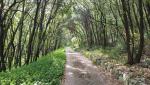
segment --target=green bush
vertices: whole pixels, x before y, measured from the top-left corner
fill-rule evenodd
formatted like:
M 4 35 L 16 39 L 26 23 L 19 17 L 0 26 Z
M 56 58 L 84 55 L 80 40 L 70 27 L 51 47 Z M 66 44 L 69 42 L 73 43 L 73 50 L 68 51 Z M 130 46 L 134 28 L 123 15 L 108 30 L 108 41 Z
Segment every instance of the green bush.
M 58 50 L 49 54 L 46 56 L 44 56 L 41 58 L 36 62 L 34 62 L 27 66 L 24 66 L 20 68 L 12 70 L 9 72 L 3 73 L 5 72 L 0 73 L 0 85 L 35 85 L 33 84 L 40 85 L 60 85 L 61 79 L 63 75 L 66 58 L 65 55 L 64 50 L 60 49 L 61 50 Z

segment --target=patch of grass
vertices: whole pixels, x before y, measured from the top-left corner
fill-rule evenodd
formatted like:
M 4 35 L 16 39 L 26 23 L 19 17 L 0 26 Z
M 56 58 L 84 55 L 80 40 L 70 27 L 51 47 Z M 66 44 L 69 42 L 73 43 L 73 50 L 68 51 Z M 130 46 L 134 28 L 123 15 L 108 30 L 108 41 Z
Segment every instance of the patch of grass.
M 38 85 L 60 85 L 61 81 L 64 71 L 65 64 L 66 60 L 66 57 L 63 49 L 62 49 L 55 51 L 45 56 L 44 56 L 41 58 L 36 62 L 34 62 L 27 66 L 24 66 L 20 68 L 12 70 L 9 72 L 3 73 L 5 72 L 0 73 L 0 85 L 35 85 L 33 84 Z
M 125 52 L 121 52 L 123 51 L 123 47 L 120 45 L 117 46 L 112 48 L 101 49 L 103 48 L 95 49 L 91 51 L 82 50 L 82 52 L 85 56 L 91 58 L 89 59 L 93 60 L 94 63 L 95 61 L 95 60 L 100 58 L 101 60 L 101 58 L 109 60 L 112 60 L 114 62 L 115 61 L 117 63 L 125 64 L 127 59 Z

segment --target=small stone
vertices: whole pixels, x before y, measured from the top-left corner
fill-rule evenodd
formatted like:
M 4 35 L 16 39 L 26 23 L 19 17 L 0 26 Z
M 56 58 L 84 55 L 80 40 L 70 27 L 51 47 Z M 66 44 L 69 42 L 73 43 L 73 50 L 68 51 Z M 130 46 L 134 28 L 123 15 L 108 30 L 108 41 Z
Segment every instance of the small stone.
M 96 59 L 96 65 L 100 65 L 101 63 L 101 59 Z
M 123 80 L 126 81 L 130 78 L 129 74 L 127 73 L 123 73 Z
M 131 85 L 135 85 L 137 82 L 137 80 L 133 79 L 131 79 L 130 82 Z

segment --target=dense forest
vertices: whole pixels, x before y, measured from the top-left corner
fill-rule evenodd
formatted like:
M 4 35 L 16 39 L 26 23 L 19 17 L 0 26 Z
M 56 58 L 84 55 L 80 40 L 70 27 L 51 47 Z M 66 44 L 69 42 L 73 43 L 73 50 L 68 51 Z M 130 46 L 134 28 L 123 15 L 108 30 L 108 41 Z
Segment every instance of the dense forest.
M 77 20 L 70 22 L 72 27 L 68 27 L 79 39 L 82 44 L 80 46 L 85 45 L 90 49 L 94 47 L 98 48 L 102 47 L 104 49 L 108 47 L 117 47 L 118 45 L 122 45 L 122 47 L 128 54 L 128 59 L 127 63 L 133 65 L 131 64 L 139 63 L 143 52 L 144 44 L 145 43 L 149 43 L 150 35 L 149 36 L 150 28 L 149 30 L 150 25 L 149 20 L 150 22 L 149 15 L 150 17 L 149 9 L 150 11 L 149 2 L 147 1 L 143 0 L 132 0 L 134 1 L 128 0 L 104 0 L 106 1 L 94 0 L 96 1 L 82 2 L 84 3 L 83 8 L 79 7 L 75 7 L 75 13 L 79 14 L 81 16 L 77 16 Z
M 31 63 L 36 62 L 39 58 L 48 54 L 59 48 L 72 45 L 75 48 L 80 48 L 88 50 L 98 49 L 100 48 L 106 50 L 112 50 L 118 49 L 116 52 L 126 53 L 127 61 L 126 59 L 126 64 L 131 65 L 137 64 L 141 61 L 143 54 L 148 53 L 150 45 L 150 0 L 0 0 L 0 72 L 4 72 L 27 65 Z
M 36 61 L 39 56 L 47 54 L 48 52 L 58 48 L 61 40 L 61 30 L 59 26 L 61 22 L 64 22 L 61 18 L 62 5 L 63 1 L 61 0 L 52 0 L 54 1 L 46 0 L 1 0 L 0 5 L 0 54 L 0 71 L 6 71 L 7 68 L 10 69 L 14 66 L 16 67 L 31 63 L 31 62 Z

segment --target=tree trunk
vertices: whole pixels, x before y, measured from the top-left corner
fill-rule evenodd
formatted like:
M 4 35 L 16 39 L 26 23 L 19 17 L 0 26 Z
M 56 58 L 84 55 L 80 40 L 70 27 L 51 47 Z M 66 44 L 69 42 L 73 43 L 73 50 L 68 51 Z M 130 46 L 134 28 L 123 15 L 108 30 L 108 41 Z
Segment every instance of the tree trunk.
M 131 39 L 130 29 L 128 19 L 127 12 L 126 1 L 125 0 L 121 0 L 123 9 L 123 14 L 124 24 L 126 36 L 126 44 L 127 48 L 126 46 L 127 50 L 126 48 L 128 55 L 128 59 L 127 64 L 133 65 L 131 64 L 135 63 L 133 61 L 133 56 L 132 56 L 130 43 Z
M 27 55 L 26 64 L 29 64 L 32 54 L 33 50 L 32 52 L 33 42 L 33 41 L 36 29 L 37 29 L 37 25 L 38 15 L 40 8 L 41 0 L 40 1 L 40 2 L 37 0 L 37 5 L 36 12 L 34 18 L 34 24 L 31 34 L 29 38 L 28 46 L 28 50 Z
M 5 58 L 4 53 L 4 32 L 5 34 L 4 29 L 3 16 L 3 6 L 4 8 L 3 0 L 0 2 L 0 73 L 2 71 L 6 71 L 5 59 L 4 61 Z
M 44 27 L 43 28 L 43 23 L 45 15 L 46 6 L 47 4 L 46 3 L 48 2 L 44 1 L 42 3 L 43 7 L 41 11 L 40 25 L 39 32 L 39 33 L 38 37 L 39 35 L 38 40 L 37 51 L 36 52 L 34 61 L 36 61 L 39 56 L 41 47 L 42 39 L 42 35 Z
M 140 21 L 140 26 L 139 30 L 140 36 L 140 40 L 139 49 L 135 59 L 135 63 L 140 63 L 141 57 L 143 52 L 144 44 L 144 22 L 143 9 L 143 0 L 138 0 L 139 2 L 139 7 Z

